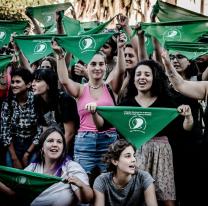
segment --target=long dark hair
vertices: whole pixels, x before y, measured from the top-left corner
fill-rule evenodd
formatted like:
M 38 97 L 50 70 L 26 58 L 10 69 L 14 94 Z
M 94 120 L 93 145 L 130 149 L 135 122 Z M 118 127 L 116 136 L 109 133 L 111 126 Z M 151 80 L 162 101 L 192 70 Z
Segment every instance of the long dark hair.
M 51 70 L 55 72 L 56 74 L 57 72 L 57 63 L 55 58 L 48 56 L 46 58 L 45 56 L 42 60 L 41 58 L 40 64 L 40 68 L 43 61 L 49 61 L 51 65 Z
M 50 109 L 54 109 L 55 110 L 58 106 L 58 95 L 59 97 L 58 88 L 58 79 L 57 74 L 50 69 L 38 69 L 34 71 L 33 75 L 33 79 L 42 80 L 44 80 L 49 87 L 49 89 L 47 91 L 48 104 L 50 105 Z
M 187 77 L 189 80 L 192 76 L 196 76 L 198 73 L 198 68 L 197 64 L 195 60 L 189 60 L 190 64 L 190 66 L 189 64 L 185 70 L 186 79 Z
M 162 67 L 157 63 L 153 60 L 145 60 L 138 62 L 136 66 L 132 69 L 132 71 L 128 86 L 127 87 L 127 94 L 126 98 L 129 99 L 133 98 L 134 97 L 138 94 L 138 91 L 134 83 L 135 74 L 136 70 L 140 65 L 144 65 L 149 67 L 152 71 L 153 75 L 153 81 L 152 86 L 150 90 L 151 94 L 151 96 L 165 95 L 169 95 L 169 87 L 168 89 L 169 84 L 168 79 Z
M 112 158 L 114 160 L 118 160 L 121 154 L 127 147 L 132 146 L 133 149 L 136 153 L 136 149 L 134 145 L 130 142 L 124 139 L 121 139 L 117 141 L 116 142 L 111 144 L 108 149 L 107 153 L 102 157 L 102 162 L 106 164 L 106 168 L 108 172 L 110 172 L 112 171 L 116 173 L 117 167 L 111 162 Z
M 63 144 L 63 150 L 60 157 L 59 158 L 56 165 L 50 171 L 50 172 L 55 173 L 57 170 L 56 176 L 59 176 L 60 178 L 61 174 L 62 166 L 66 164 L 67 162 L 71 160 L 71 158 L 67 156 L 67 149 L 65 137 L 61 130 L 58 126 L 51 126 L 43 132 L 40 137 L 39 144 L 37 147 L 38 151 L 36 155 L 36 159 L 32 162 L 38 164 L 44 163 L 44 154 L 42 150 L 43 145 L 48 136 L 53 132 L 57 132 L 61 135 Z

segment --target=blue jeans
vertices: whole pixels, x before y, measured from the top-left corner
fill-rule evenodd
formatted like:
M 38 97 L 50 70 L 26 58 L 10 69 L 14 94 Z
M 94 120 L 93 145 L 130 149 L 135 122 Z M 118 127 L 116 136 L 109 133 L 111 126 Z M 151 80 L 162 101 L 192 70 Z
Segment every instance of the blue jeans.
M 110 132 L 101 133 L 101 134 L 93 132 L 89 132 L 85 131 L 87 132 L 78 132 L 78 133 L 75 138 L 74 155 L 74 161 L 78 162 L 89 175 L 90 173 L 96 165 L 104 172 L 106 171 L 105 164 L 101 162 L 102 155 L 106 154 L 106 153 L 110 144 L 114 143 L 117 139 L 117 133 L 116 131 Z
M 22 161 L 22 159 L 25 153 L 31 145 L 32 144 L 32 140 L 30 139 L 24 139 L 17 137 L 15 137 L 13 141 L 14 149 L 17 156 L 21 163 Z M 9 151 L 7 151 L 6 154 L 5 165 L 8 167 L 13 167 L 12 159 L 11 158 Z M 30 156 L 29 161 L 30 164 L 35 158 L 36 156 L 36 153 L 34 153 Z

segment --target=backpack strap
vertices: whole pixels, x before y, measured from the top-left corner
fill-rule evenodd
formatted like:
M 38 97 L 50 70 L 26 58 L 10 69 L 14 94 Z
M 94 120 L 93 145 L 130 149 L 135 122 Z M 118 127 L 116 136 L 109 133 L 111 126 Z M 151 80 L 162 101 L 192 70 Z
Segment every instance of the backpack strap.
M 114 103 L 115 106 L 116 104 L 115 98 L 113 92 L 108 84 L 106 84 L 106 86 L 109 92 Z

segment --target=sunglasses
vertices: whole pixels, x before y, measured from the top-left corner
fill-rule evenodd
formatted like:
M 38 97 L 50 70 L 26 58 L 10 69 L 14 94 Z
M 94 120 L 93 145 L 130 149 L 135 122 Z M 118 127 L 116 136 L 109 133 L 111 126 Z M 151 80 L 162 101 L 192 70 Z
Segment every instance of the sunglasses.
M 183 55 L 179 54 L 177 55 L 170 55 L 170 60 L 172 61 L 176 58 L 177 61 L 181 61 L 184 57 Z

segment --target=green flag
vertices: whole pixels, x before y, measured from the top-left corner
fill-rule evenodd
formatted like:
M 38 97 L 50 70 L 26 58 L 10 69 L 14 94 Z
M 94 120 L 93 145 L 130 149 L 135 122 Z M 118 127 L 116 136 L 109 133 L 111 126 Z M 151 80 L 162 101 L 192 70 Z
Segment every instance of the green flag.
M 135 145 L 137 149 L 139 148 L 158 133 L 160 131 L 174 119 L 179 115 L 177 109 L 161 108 L 151 108 L 133 107 L 115 106 L 117 107 L 107 106 L 98 106 L 97 110 L 99 114 L 117 128 L 117 129 L 124 137 Z
M 29 21 L 16 21 L 4 20 L 0 20 L 0 45 L 1 47 L 10 42 L 10 38 L 12 33 L 16 32 L 18 36 L 19 35 L 23 33 L 25 28 L 29 25 Z
M 80 21 L 73 18 L 72 18 L 65 16 L 64 16 L 63 12 L 61 12 L 62 20 L 65 31 L 68 36 L 76 36 L 79 34 L 77 33 L 82 33 L 84 32 L 84 28 L 81 26 Z
M 21 197 L 29 204 L 33 202 L 33 200 L 37 197 L 45 190 L 52 185 L 61 181 L 63 179 L 60 177 L 53 176 L 51 175 L 41 174 L 33 172 L 26 171 L 8 167 L 0 166 L 0 182 L 1 182 L 14 191 Z
M 81 25 L 84 29 L 85 30 L 87 31 L 94 28 L 98 26 L 98 21 L 91 21 L 89 22 L 81 22 Z
M 116 33 L 102 33 L 104 34 L 85 35 L 76 36 L 68 37 L 60 37 L 62 38 L 56 37 L 55 39 L 59 45 L 65 49 L 76 57 L 81 60 L 85 63 L 88 64 L 91 60 L 95 54 L 105 43 L 111 36 L 115 34 Z
M 11 60 L 12 59 L 12 55 L 4 55 L 0 54 L 0 75 L 7 66 Z
M 109 24 L 117 15 L 113 17 L 113 18 L 106 22 L 92 29 L 81 34 L 82 35 L 96 34 L 100 33 L 105 30 L 105 29 Z
M 203 55 L 207 54 L 208 52 L 208 43 L 197 43 L 179 42 L 165 42 L 164 47 L 165 48 L 169 50 L 169 54 L 176 53 L 174 52 L 179 52 L 181 54 L 185 56 L 190 60 L 194 60 Z
M 194 21 L 187 21 L 169 22 L 149 23 L 141 23 L 141 28 L 150 35 L 154 37 L 160 42 L 162 46 L 165 41 L 174 41 L 193 42 L 197 42 L 203 34 L 207 33 L 208 24 L 208 20 L 198 20 Z
M 73 5 L 69 2 L 65 3 L 59 4 L 57 4 L 41 6 L 36 7 L 32 7 L 28 9 L 27 8 L 27 12 L 41 23 L 45 26 L 50 25 L 51 23 L 56 21 L 55 18 L 56 16 L 55 11 L 58 9 L 64 9 L 64 11 L 68 9 L 68 8 Z
M 205 19 L 203 20 L 208 20 L 208 16 L 203 15 L 199 13 L 194 12 L 174 5 L 169 3 L 164 2 L 160 0 L 157 0 L 157 1 L 154 7 L 153 12 L 156 15 L 160 22 L 171 21 L 189 20 L 199 20 Z
M 51 29 L 51 27 L 53 27 L 55 23 L 56 22 L 52 22 L 51 24 L 47 26 L 41 27 L 42 31 L 43 30 L 49 31 L 47 30 Z
M 32 63 L 42 58 L 43 57 L 48 55 L 54 52 L 51 47 L 51 43 L 52 37 L 62 37 L 67 35 L 52 35 L 48 34 L 50 35 L 30 35 L 18 36 L 14 37 L 14 40 L 18 45 L 30 63 Z
M 46 32 L 47 36 L 49 34 L 57 34 L 57 27 L 55 22 L 52 27 Z

